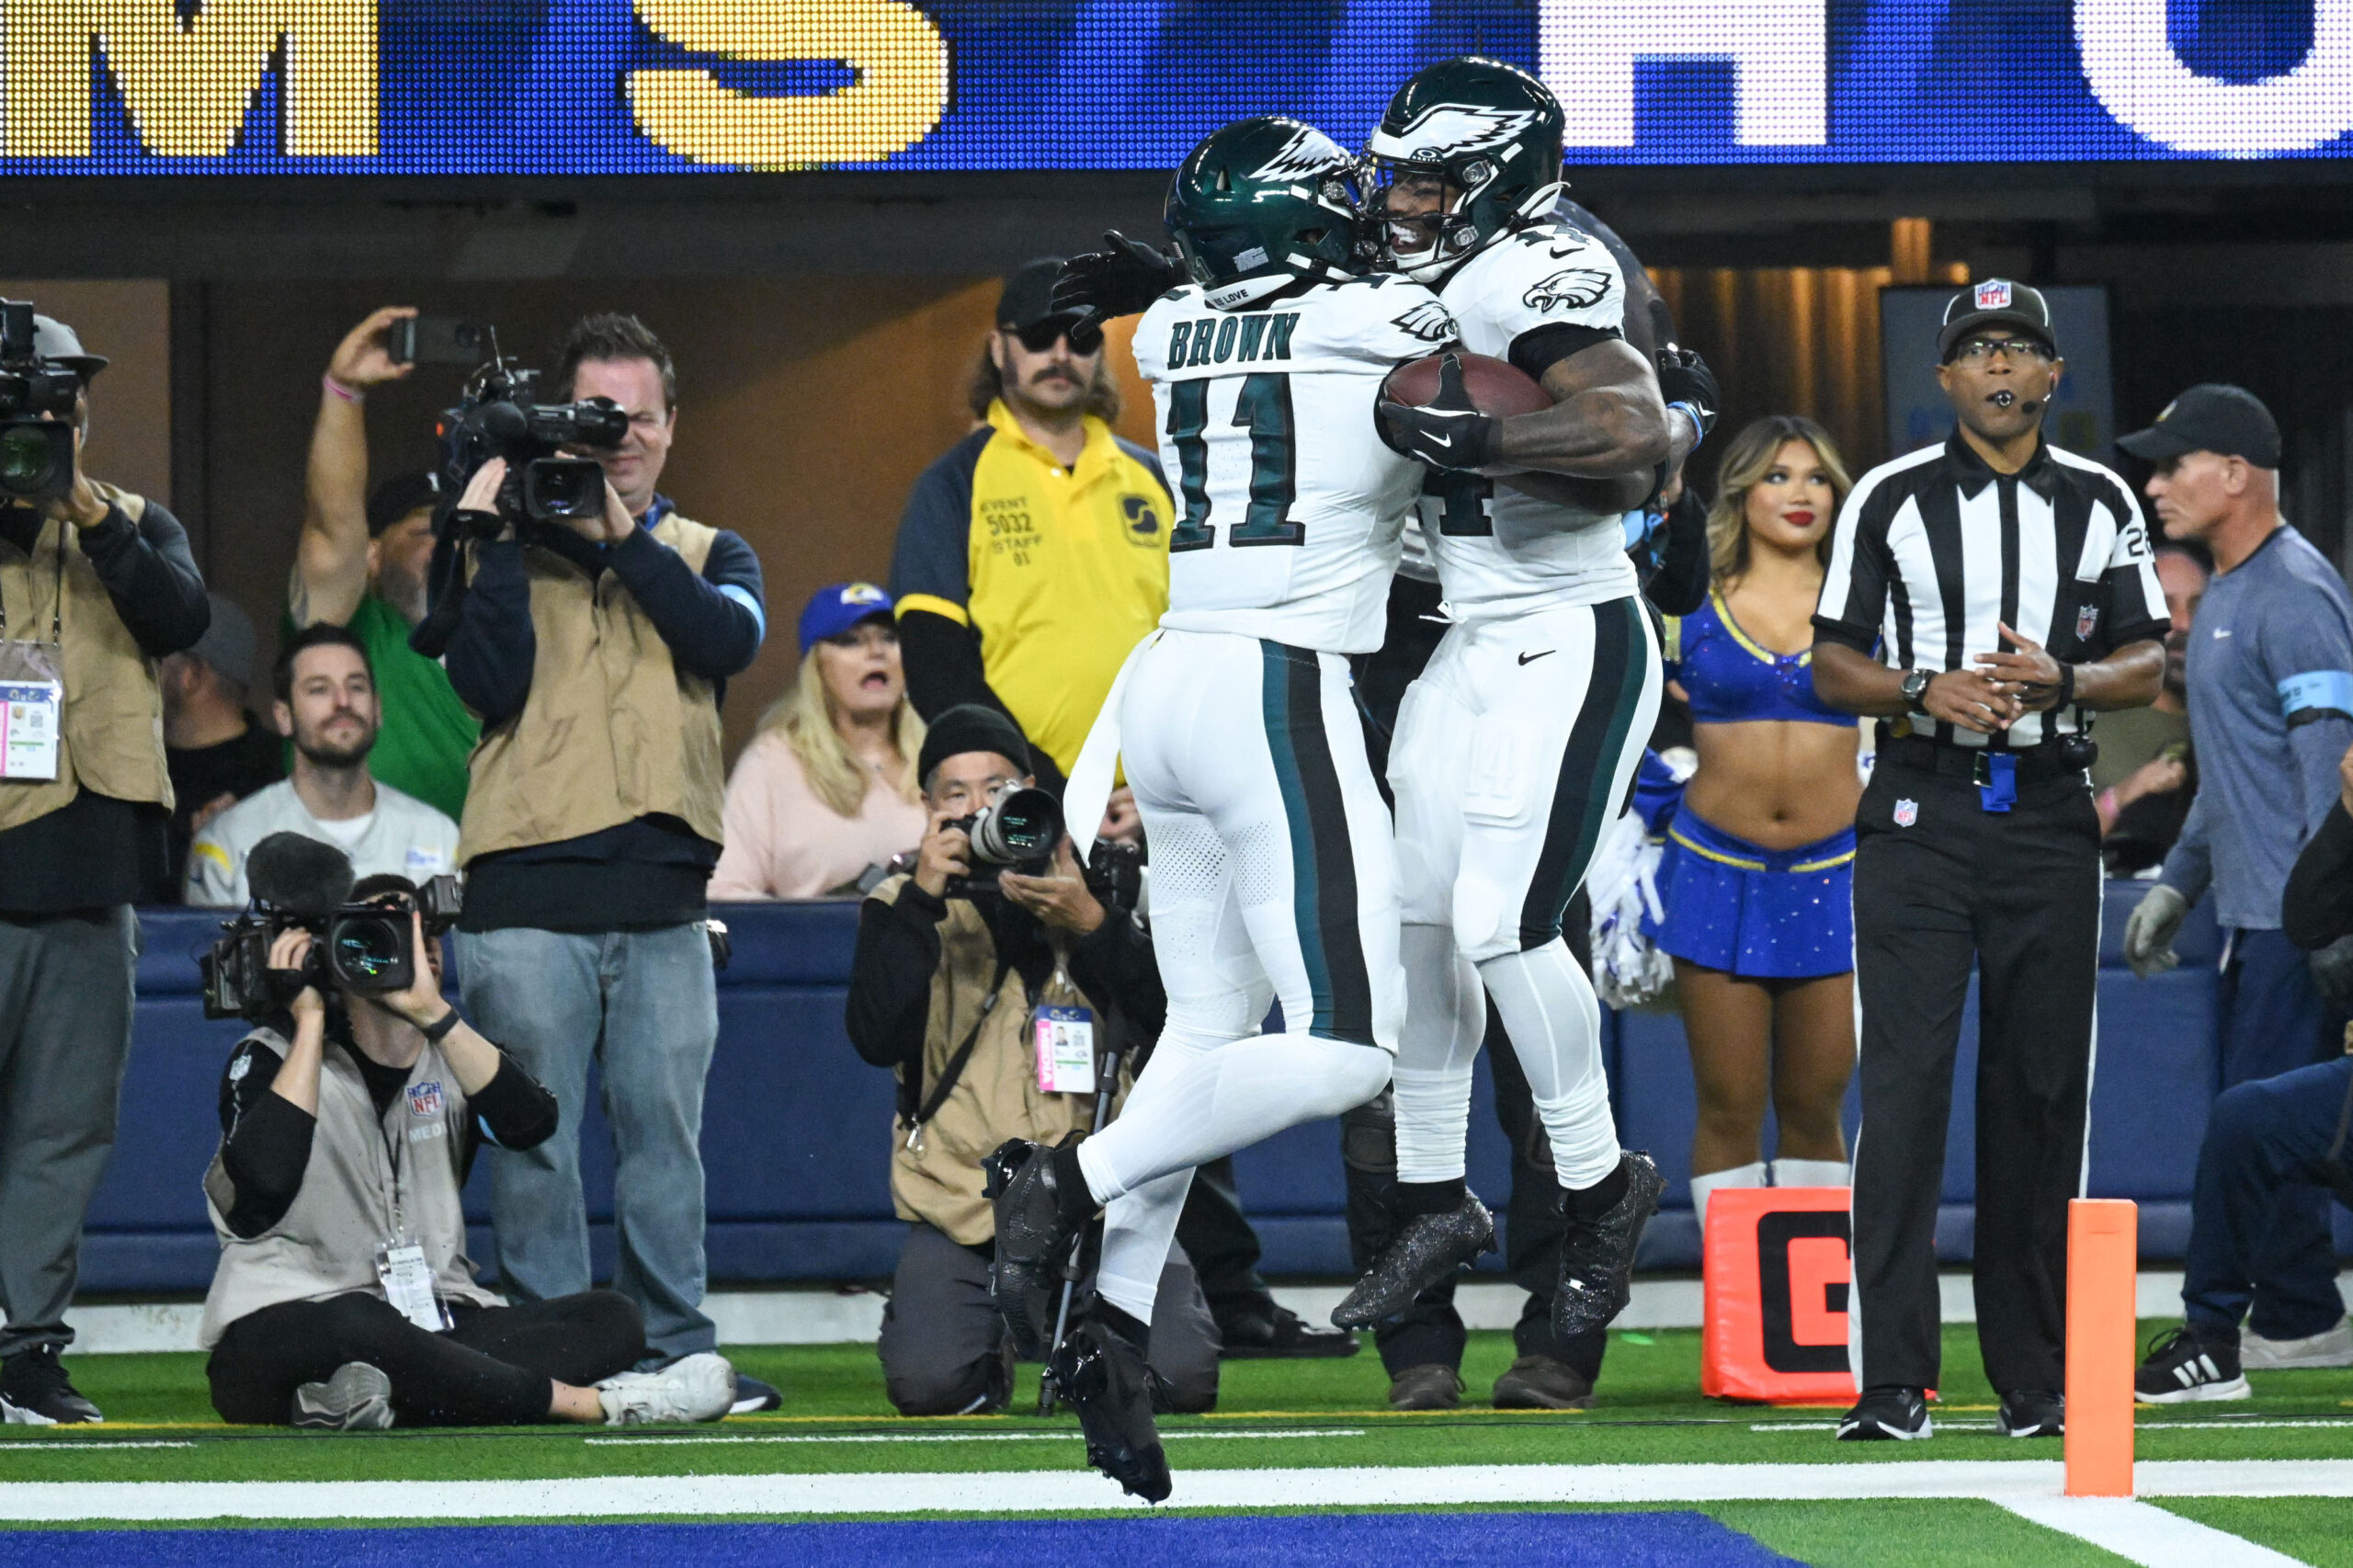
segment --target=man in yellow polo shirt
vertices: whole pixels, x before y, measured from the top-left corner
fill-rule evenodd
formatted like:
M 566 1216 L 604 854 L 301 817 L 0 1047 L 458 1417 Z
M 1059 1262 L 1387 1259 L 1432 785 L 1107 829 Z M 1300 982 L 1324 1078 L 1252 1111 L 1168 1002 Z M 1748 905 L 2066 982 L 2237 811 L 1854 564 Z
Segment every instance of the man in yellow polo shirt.
M 973 415 L 984 423 L 925 471 L 911 494 L 901 523 L 891 575 L 910 699 L 926 719 L 960 703 L 977 703 L 1008 712 L 1029 741 L 1040 783 L 1058 795 L 1125 655 L 1157 622 L 1166 605 L 1172 504 L 1155 455 L 1112 434 L 1119 393 L 1105 366 L 1100 330 L 1077 329 L 1048 303 L 1060 258 L 1031 261 L 1007 278 L 970 392 Z

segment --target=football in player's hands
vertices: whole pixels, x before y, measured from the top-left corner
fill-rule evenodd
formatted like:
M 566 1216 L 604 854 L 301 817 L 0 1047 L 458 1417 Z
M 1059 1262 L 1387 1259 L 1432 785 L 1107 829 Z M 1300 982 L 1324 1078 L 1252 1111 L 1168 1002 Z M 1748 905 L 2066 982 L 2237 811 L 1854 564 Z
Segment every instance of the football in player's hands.
M 1495 466 L 1500 456 L 1502 417 L 1550 409 L 1552 400 L 1535 381 L 1505 361 L 1455 350 L 1400 365 L 1390 372 L 1376 401 L 1376 428 L 1382 441 L 1400 454 L 1436 467 L 1452 470 L 1482 470 Z

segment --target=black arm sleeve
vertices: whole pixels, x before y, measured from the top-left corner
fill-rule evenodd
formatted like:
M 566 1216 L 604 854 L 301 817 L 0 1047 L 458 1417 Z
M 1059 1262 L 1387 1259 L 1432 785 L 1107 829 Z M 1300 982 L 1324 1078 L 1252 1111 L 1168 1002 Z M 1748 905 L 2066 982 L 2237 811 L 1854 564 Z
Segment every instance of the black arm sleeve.
M 135 527 L 119 506 L 111 506 L 104 522 L 80 534 L 79 545 L 106 587 L 122 622 L 146 654 L 156 658 L 193 646 L 209 626 L 210 608 L 203 582 L 193 561 L 183 527 L 168 511 L 150 501 Z
M 765 630 L 762 612 L 751 608 L 762 601 L 763 585 L 759 561 L 748 544 L 733 533 L 722 530 L 712 543 L 703 574 L 699 576 L 678 553 L 642 528 L 608 551 L 608 562 L 668 646 L 677 667 L 705 679 L 722 680 L 741 673 L 757 653 Z M 748 597 L 750 605 L 725 591 L 731 587 Z
M 530 691 L 537 640 L 530 618 L 529 589 L 519 542 L 511 539 L 475 543 L 475 569 L 443 662 L 452 687 L 462 702 L 479 717 L 485 728 L 494 728 L 520 713 Z
M 1508 360 L 1513 366 L 1538 381 L 1551 367 L 1598 343 L 1620 339 L 1623 335 L 1619 330 L 1570 323 L 1549 323 L 1519 335 L 1508 347 Z
M 2321 949 L 2353 930 L 2353 824 L 2341 799 L 2330 808 L 2318 830 L 2301 851 L 2290 874 L 2282 901 L 2282 925 L 2285 935 L 2300 949 Z
M 1125 1021 L 1131 1045 L 1141 1046 L 1156 1039 L 1165 1024 L 1167 1001 L 1150 939 L 1125 911 L 1108 907 L 1104 924 L 1075 945 L 1071 953 L 1072 977 L 1090 997 L 1116 1006 Z
M 483 1132 L 499 1146 L 511 1151 L 524 1151 L 541 1144 L 558 1130 L 559 1108 L 555 1096 L 501 1049 L 499 1065 L 492 1079 L 469 1098 L 468 1105 Z
M 1683 494 L 1666 515 L 1665 546 L 1659 568 L 1645 587 L 1646 597 L 1664 614 L 1677 616 L 1694 614 L 1706 603 L 1711 581 L 1711 561 L 1707 529 L 1707 509 L 1699 500 L 1696 488 L 1687 483 Z
M 232 1055 L 220 1086 L 219 1109 L 223 1134 L 221 1161 L 235 1197 L 223 1216 L 232 1233 L 246 1240 L 267 1232 L 283 1218 L 301 1187 L 316 1127 L 315 1118 L 271 1091 L 283 1059 L 259 1040 L 248 1037 Z
M 864 1061 L 880 1068 L 915 1068 L 922 1061 L 929 1012 L 931 983 L 942 958 L 938 925 L 946 913 L 946 905 L 910 881 L 893 902 L 870 897 L 863 903 L 846 1006 L 846 1025 L 854 1047 Z
M 987 682 L 976 633 L 945 616 L 918 608 L 903 610 L 896 619 L 909 697 L 918 714 L 929 722 L 948 708 L 970 703 L 1014 715 Z M 1032 741 L 1030 762 L 1040 784 L 1059 797 L 1065 781 L 1052 757 Z

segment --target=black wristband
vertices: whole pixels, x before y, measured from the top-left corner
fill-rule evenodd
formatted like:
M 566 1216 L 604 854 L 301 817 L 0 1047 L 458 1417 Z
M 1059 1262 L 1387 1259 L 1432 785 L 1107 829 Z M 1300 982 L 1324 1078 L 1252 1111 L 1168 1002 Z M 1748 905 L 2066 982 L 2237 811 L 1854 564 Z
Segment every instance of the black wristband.
M 438 1044 L 450 1033 L 461 1020 L 458 1008 L 452 1006 L 438 1019 L 430 1025 L 423 1027 L 420 1032 L 427 1042 Z
M 2053 705 L 2053 711 L 2071 706 L 2075 697 L 2076 672 L 2075 665 L 2062 661 L 2059 665 L 2060 676 L 2057 686 L 2058 697 Z

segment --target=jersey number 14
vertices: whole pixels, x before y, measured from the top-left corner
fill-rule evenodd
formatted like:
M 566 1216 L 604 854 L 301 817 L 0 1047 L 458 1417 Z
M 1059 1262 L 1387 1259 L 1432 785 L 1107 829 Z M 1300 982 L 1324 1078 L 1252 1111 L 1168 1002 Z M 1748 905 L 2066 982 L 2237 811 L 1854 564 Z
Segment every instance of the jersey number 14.
M 1252 458 L 1248 504 L 1241 522 L 1230 529 L 1232 546 L 1302 546 L 1305 527 L 1287 517 L 1296 494 L 1296 447 L 1289 376 L 1279 373 L 1257 373 L 1243 378 L 1232 424 L 1250 432 Z M 1212 548 L 1215 542 L 1207 471 L 1208 402 L 1211 381 L 1193 380 L 1172 384 L 1166 432 L 1178 455 L 1184 517 L 1169 535 L 1171 552 Z

